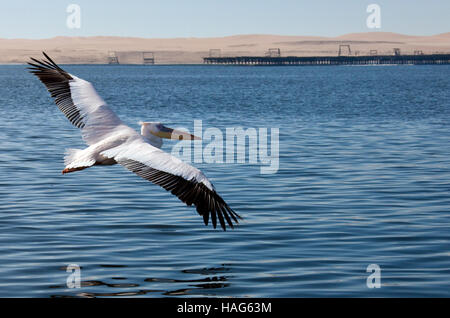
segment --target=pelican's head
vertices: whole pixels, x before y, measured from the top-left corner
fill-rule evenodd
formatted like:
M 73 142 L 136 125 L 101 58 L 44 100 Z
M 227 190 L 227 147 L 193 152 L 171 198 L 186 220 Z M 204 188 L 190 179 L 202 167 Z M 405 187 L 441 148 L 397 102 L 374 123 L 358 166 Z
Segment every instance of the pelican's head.
M 140 121 L 139 124 L 141 127 L 141 135 L 152 141 L 157 145 L 154 146 L 162 146 L 162 138 L 176 140 L 201 140 L 201 138 L 182 131 L 166 127 L 162 123 L 158 122 L 144 122 Z

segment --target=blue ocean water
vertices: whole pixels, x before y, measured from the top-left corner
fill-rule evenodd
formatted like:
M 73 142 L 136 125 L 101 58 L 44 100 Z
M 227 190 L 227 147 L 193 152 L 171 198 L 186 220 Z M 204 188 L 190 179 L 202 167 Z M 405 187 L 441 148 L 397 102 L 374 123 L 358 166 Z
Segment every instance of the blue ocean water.
M 80 134 L 57 109 L 42 84 L 20 65 L 0 67 L 0 296 L 59 297 L 130 296 L 157 297 L 163 296 L 302 297 L 335 296 L 339 297 L 450 296 L 450 66 L 321 67 L 145 66 L 66 65 L 68 71 L 93 83 L 99 93 L 125 122 L 138 130 L 138 120 L 161 121 L 169 126 L 193 128 L 194 120 L 203 120 L 203 130 L 213 126 L 225 132 L 226 127 L 279 128 L 279 168 L 276 174 L 261 174 L 260 165 L 245 163 L 224 164 L 208 163 L 195 164 L 213 181 L 218 192 L 245 219 L 236 229 L 226 232 L 205 227 L 193 208 L 187 207 L 165 191 L 118 166 L 93 168 L 62 176 L 64 148 L 84 147 Z M 368 289 L 366 268 L 375 263 L 381 268 L 381 288 Z M 68 264 L 81 266 L 81 288 L 67 288 Z M 162 149 L 170 152 L 173 143 L 167 141 Z

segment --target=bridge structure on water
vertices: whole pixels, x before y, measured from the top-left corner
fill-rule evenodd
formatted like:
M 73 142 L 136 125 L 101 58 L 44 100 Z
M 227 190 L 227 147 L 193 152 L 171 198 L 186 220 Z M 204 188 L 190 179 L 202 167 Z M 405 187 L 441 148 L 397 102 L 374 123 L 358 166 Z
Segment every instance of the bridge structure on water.
M 327 56 L 305 57 L 288 56 L 286 57 L 247 56 L 227 57 L 204 57 L 204 64 L 240 65 L 299 65 L 303 66 L 312 65 L 396 65 L 400 64 L 423 65 L 450 64 L 450 54 L 431 54 L 429 55 L 408 55 L 394 56 L 388 55 L 352 56 Z
M 338 56 L 282 56 L 278 48 L 277 54 L 265 54 L 265 56 L 209 56 L 203 58 L 204 64 L 227 65 L 297 65 L 301 66 L 316 65 L 403 65 L 435 65 L 450 64 L 450 54 L 425 54 L 421 51 L 415 51 L 415 55 L 402 55 L 399 48 L 394 49 L 394 54 L 390 55 L 378 55 L 377 50 L 371 50 L 370 55 L 351 55 L 350 47 L 346 45 L 348 55 L 343 55 L 343 46 L 340 46 Z M 271 53 L 275 49 L 270 49 Z

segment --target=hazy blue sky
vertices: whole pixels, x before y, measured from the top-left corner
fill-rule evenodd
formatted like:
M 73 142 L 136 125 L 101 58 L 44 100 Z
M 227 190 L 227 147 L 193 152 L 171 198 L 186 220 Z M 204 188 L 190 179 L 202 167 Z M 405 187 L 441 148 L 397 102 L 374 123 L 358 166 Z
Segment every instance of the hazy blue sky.
M 347 33 L 375 31 L 366 27 L 367 7 L 371 3 L 379 4 L 381 8 L 381 28 L 376 31 L 395 32 L 407 34 L 427 35 L 450 32 L 450 0 L 444 0 L 315 0 L 195 0 L 131 0 L 127 1 L 105 0 L 46 0 L 36 1 L 14 0 L 0 0 L 0 38 L 46 38 L 60 35 L 75 36 L 108 35 L 146 37 L 205 37 L 241 34 L 269 34 L 334 36 Z M 66 25 L 67 14 L 66 9 L 71 2 L 81 6 L 81 29 L 69 29 Z

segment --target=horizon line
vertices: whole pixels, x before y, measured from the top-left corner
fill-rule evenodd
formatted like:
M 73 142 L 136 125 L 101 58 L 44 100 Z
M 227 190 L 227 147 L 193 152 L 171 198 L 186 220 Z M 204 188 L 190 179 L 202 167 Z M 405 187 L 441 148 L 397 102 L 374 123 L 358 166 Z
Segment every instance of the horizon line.
M 26 38 L 4 37 L 0 37 L 0 40 L 30 40 L 34 41 L 45 40 L 49 40 L 57 38 L 98 38 L 102 37 L 107 38 L 120 38 L 143 39 L 172 39 L 209 39 L 224 38 L 244 36 L 272 36 L 295 37 L 303 37 L 318 38 L 331 39 L 343 37 L 350 35 L 361 34 L 359 35 L 378 34 L 386 34 L 403 36 L 416 37 L 429 37 L 440 36 L 450 34 L 450 31 L 428 35 L 409 34 L 387 31 L 370 31 L 366 32 L 352 32 L 334 36 L 308 35 L 291 35 L 281 34 L 259 33 L 249 33 L 235 34 L 220 36 L 207 36 L 185 37 L 150 37 L 134 36 L 112 35 L 92 35 L 84 36 L 58 35 L 50 37 L 42 38 Z

